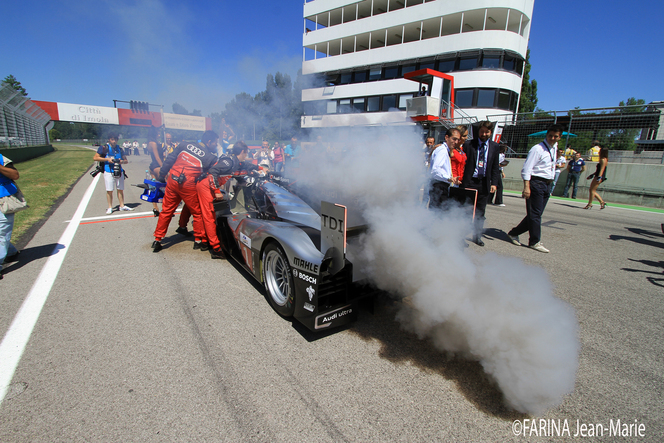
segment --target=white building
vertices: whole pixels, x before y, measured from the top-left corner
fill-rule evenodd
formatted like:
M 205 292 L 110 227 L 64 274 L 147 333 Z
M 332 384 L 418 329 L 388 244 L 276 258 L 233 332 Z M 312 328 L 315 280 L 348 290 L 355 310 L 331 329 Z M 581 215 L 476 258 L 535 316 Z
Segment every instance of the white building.
M 483 119 L 488 115 L 513 112 L 517 109 L 528 42 L 534 0 L 311 0 L 304 3 L 303 74 L 308 82 L 302 93 L 305 111 L 301 127 L 306 128 L 364 125 L 406 120 L 406 100 L 417 94 L 418 84 L 402 78 L 406 72 L 428 68 L 452 75 L 454 79 L 455 105 L 467 114 Z

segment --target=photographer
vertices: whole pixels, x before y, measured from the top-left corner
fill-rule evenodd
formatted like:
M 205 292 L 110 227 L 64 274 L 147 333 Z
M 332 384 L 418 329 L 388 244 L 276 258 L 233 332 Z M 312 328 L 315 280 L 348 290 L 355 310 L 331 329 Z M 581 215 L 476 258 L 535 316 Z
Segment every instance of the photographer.
M 105 214 L 111 214 L 113 210 L 112 206 L 113 192 L 116 187 L 119 204 L 119 211 L 131 211 L 132 209 L 124 205 L 124 184 L 125 172 L 120 164 L 127 164 L 128 161 L 121 148 L 117 145 L 118 135 L 114 133 L 110 133 L 107 144 L 99 147 L 93 159 L 95 161 L 101 162 L 99 166 L 103 166 L 105 187 L 106 187 L 108 208 Z

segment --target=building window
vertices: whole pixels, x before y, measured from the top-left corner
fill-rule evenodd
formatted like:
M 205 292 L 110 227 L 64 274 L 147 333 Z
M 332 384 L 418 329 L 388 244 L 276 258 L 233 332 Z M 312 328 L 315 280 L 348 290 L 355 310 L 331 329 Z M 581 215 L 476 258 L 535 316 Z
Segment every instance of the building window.
M 392 67 L 388 67 L 384 68 L 384 74 L 383 78 L 386 79 L 393 79 L 398 78 L 399 68 L 398 66 L 394 66 Z
M 395 95 L 385 95 L 387 96 L 383 96 L 381 110 L 383 111 L 387 111 L 394 110 L 396 107 L 396 102 L 397 96 Z
M 495 99 L 496 91 L 495 89 L 480 89 L 478 93 L 477 103 L 477 107 L 482 108 L 493 108 Z
M 399 97 L 399 104 L 398 108 L 401 110 L 406 110 L 407 108 L 407 100 L 411 99 L 413 98 L 413 94 L 400 94 Z
M 350 84 L 352 80 L 352 73 L 343 73 L 345 74 L 341 74 L 339 84 Z
M 369 72 L 369 79 L 370 81 L 379 80 L 381 77 L 382 72 L 381 68 L 372 68 Z
M 326 108 L 327 114 L 336 114 L 337 112 L 337 100 L 327 101 L 327 110 Z
M 380 111 L 380 96 L 375 96 L 373 97 L 369 97 L 367 100 L 367 104 L 366 111 L 369 112 L 375 112 Z
M 509 110 L 513 112 L 516 112 L 517 110 L 517 105 L 519 96 L 517 93 L 513 92 L 512 92 L 511 96 L 511 100 Z
M 401 67 L 401 77 L 404 77 L 404 75 L 410 72 L 415 71 L 415 65 L 413 64 L 411 65 L 405 65 Z
M 509 55 L 506 54 L 504 58 L 503 67 L 503 69 L 510 71 L 515 71 L 516 63 L 516 57 Z
M 460 58 L 459 61 L 458 70 L 460 71 L 471 70 L 476 68 L 477 66 L 477 57 L 473 57 L 471 58 Z
M 468 108 L 472 107 L 473 103 L 473 99 L 474 89 L 469 89 L 465 90 L 455 90 L 455 106 L 462 108 Z
M 523 74 L 524 60 L 520 59 L 517 59 L 516 68 L 515 72 L 520 76 L 524 75 Z
M 509 110 L 511 97 L 510 91 L 506 90 L 499 90 L 498 95 L 498 99 L 497 108 L 507 110 Z
M 419 70 L 426 69 L 435 69 L 435 63 L 433 60 L 432 62 L 420 63 L 419 68 Z
M 453 71 L 455 65 L 456 59 L 450 59 L 446 60 L 441 60 L 439 63 L 438 71 L 444 73 Z
M 326 113 L 326 107 L 327 101 L 311 101 L 303 103 L 304 111 L 306 115 L 320 115 Z
M 351 112 L 351 99 L 340 99 L 339 102 L 338 113 L 346 114 Z
M 353 107 L 356 112 L 364 112 L 365 110 L 365 99 L 363 98 L 354 98 L 353 101 Z
M 492 56 L 485 55 L 482 60 L 482 68 L 491 69 L 499 69 L 500 67 L 500 56 L 498 55 L 490 55 Z
M 361 83 L 366 81 L 367 79 L 367 71 L 358 71 L 354 73 L 354 83 Z

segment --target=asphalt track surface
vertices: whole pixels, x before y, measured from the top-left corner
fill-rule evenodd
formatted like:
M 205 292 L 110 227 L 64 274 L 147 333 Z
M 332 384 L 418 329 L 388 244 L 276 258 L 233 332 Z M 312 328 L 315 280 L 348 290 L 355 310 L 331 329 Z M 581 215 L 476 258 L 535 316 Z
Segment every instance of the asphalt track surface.
M 515 194 L 506 194 L 506 207 L 489 207 L 484 249 L 471 244 L 466 253 L 515 256 L 548 270 L 556 295 L 574 305 L 580 325 L 581 355 L 575 390 L 560 406 L 547 412 L 542 419 L 569 422 L 571 437 L 513 435 L 514 422 L 533 418 L 507 409 L 497 388 L 488 379 L 477 362 L 442 354 L 430 344 L 402 330 L 394 318 L 398 302 L 379 298 L 373 313 L 362 311 L 356 324 L 320 337 L 276 315 L 258 286 L 230 262 L 210 259 L 207 253 L 192 250 L 192 241 L 176 234 L 173 221 L 164 250 L 155 255 L 150 248 L 156 219 L 151 216 L 151 205 L 140 200 L 141 189 L 126 185 L 126 203 L 136 211 L 107 216 L 103 181 L 99 181 L 68 246 L 59 245 L 92 180 L 87 173 L 24 249 L 20 261 L 7 267 L 0 285 L 0 331 L 4 337 L 34 285 L 45 286 L 38 277 L 51 258 L 60 255 L 61 265 L 7 386 L 0 410 L 0 442 L 73 441 L 332 441 L 559 441 L 573 438 L 577 424 L 607 423 L 611 420 L 645 425 L 645 435 L 625 440 L 661 441 L 664 434 L 663 392 L 664 382 L 664 253 L 663 214 L 612 207 L 583 211 L 584 201 L 553 198 L 544 213 L 543 242 L 552 252 L 544 254 L 508 243 L 505 233 L 525 215 L 524 201 Z M 130 158 L 128 183 L 140 183 L 150 160 L 144 156 Z M 592 441 L 615 441 L 606 435 L 586 438 Z M 0 355 L 0 368 L 8 366 L 6 355 Z M 511 275 L 526 282 L 529 276 Z

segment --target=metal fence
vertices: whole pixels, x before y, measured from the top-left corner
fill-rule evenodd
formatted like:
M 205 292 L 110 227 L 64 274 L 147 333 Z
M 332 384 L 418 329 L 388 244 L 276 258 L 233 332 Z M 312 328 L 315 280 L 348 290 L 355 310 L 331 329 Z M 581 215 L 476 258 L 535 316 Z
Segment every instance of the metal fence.
M 549 125 L 556 123 L 564 126 L 565 132 L 559 144 L 561 148 L 570 147 L 585 156 L 591 147 L 592 141 L 598 140 L 601 146 L 609 148 L 616 162 L 661 163 L 664 140 L 657 140 L 662 119 L 659 107 L 643 105 L 606 108 L 578 109 L 566 111 L 556 111 L 519 114 L 491 115 L 486 119 L 497 122 L 497 127 L 502 129 L 501 141 L 510 146 L 516 154 L 525 155 L 532 146 L 543 139 L 543 133 Z
M 48 136 L 45 127 L 50 120 L 50 116 L 28 98 L 24 96 L 19 92 L 7 85 L 0 86 L 0 146 L 7 147 L 14 147 L 37 146 L 48 144 Z

